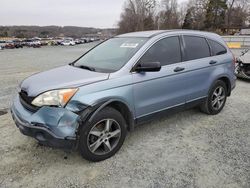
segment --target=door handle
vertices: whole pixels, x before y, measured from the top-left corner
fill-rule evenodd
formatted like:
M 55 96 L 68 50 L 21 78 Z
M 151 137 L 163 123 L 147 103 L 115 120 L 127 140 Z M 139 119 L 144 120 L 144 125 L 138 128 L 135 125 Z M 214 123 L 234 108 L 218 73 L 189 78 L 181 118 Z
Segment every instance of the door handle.
M 181 67 L 176 67 L 174 70 L 174 72 L 180 72 L 185 70 L 185 68 Z
M 217 61 L 212 60 L 208 63 L 211 65 L 213 65 L 217 63 Z

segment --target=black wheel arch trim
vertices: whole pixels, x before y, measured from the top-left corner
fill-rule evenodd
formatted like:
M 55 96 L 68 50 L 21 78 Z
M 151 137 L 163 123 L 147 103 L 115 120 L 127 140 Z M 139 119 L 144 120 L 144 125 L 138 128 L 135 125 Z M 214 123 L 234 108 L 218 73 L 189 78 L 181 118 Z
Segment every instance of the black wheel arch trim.
M 230 80 L 227 76 L 222 76 L 224 77 L 219 77 L 221 78 L 217 79 L 222 81 L 226 84 L 227 90 L 227 95 L 228 97 L 231 96 L 232 86 L 232 84 Z
M 83 124 L 87 122 L 91 122 L 93 119 L 98 113 L 99 112 L 106 107 L 109 106 L 114 103 L 120 103 L 124 105 L 128 109 L 127 111 L 129 119 L 125 119 L 127 118 L 122 114 L 127 124 L 127 128 L 129 131 L 133 131 L 134 129 L 135 124 L 132 111 L 131 110 L 126 103 L 118 99 L 107 99 L 98 102 L 92 106 L 89 106 L 84 110 L 80 113 L 80 119 L 79 121 Z M 119 109 L 118 111 L 120 112 Z
M 212 83 L 210 87 L 213 86 L 214 83 L 219 80 L 223 81 L 226 85 L 227 89 L 227 95 L 228 97 L 231 96 L 231 92 L 233 88 L 232 89 L 232 84 L 230 79 L 229 76 L 225 75 L 221 75 L 217 77 Z

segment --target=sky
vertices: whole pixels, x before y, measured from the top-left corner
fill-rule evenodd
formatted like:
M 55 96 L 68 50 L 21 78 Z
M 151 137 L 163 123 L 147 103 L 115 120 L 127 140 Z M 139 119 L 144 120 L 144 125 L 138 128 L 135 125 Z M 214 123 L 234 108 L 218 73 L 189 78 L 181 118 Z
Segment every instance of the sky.
M 125 0 L 1 0 L 0 5 L 0 25 L 36 25 L 45 26 L 49 25 L 68 26 L 81 26 L 86 27 L 107 28 L 111 28 L 116 27 L 119 20 L 120 16 Z M 181 2 L 186 0 L 177 0 Z

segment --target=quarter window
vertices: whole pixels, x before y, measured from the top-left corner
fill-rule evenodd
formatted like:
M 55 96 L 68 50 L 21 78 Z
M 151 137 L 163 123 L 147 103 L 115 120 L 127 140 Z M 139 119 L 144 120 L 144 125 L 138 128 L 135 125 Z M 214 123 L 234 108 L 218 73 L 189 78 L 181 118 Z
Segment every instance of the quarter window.
M 208 57 L 210 56 L 210 51 L 209 46 L 205 38 L 192 36 L 184 36 L 185 46 L 185 59 L 186 61 L 198 59 Z
M 181 62 L 181 54 L 179 37 L 177 36 L 175 37 L 169 37 L 161 40 L 154 44 L 143 56 L 140 60 L 139 62 L 141 63 L 148 62 L 160 62 L 162 66 L 171 64 Z
M 222 45 L 217 42 L 216 42 L 212 40 L 208 39 L 210 46 L 212 50 L 212 54 L 213 56 L 225 54 L 227 53 L 227 49 Z

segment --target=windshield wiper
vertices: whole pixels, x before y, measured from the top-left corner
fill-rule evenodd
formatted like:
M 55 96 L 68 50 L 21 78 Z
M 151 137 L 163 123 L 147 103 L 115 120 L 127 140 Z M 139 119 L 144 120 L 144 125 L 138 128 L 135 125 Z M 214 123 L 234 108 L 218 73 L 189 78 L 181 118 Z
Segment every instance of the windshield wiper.
M 79 65 L 81 66 L 77 66 L 77 67 L 88 70 L 93 71 L 95 71 L 95 68 L 84 65 Z

